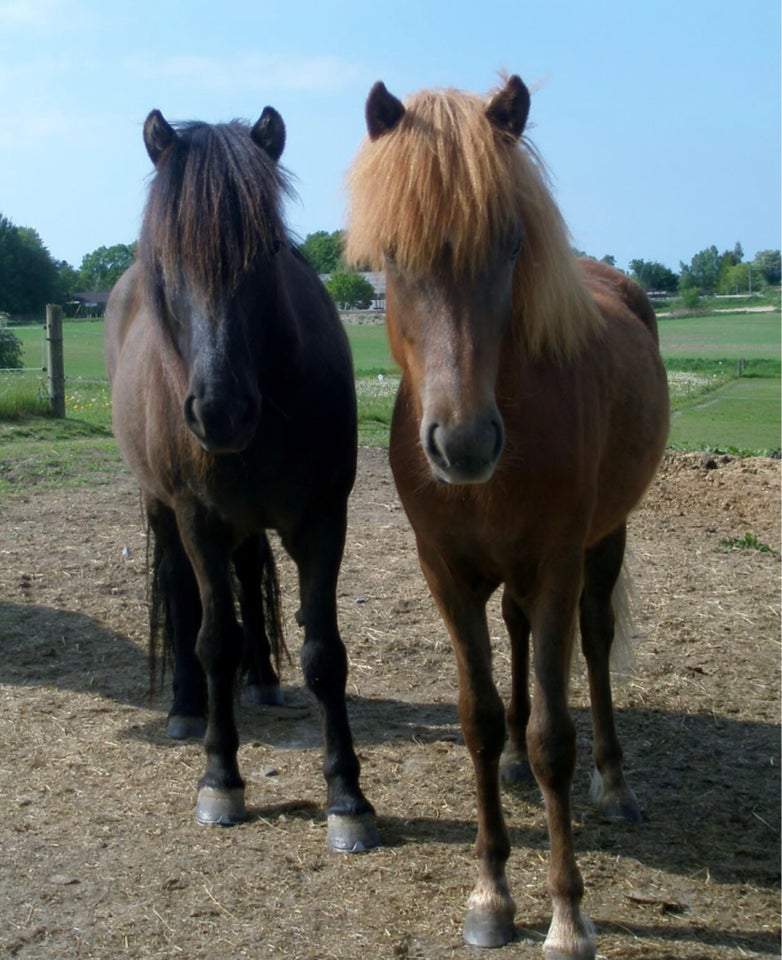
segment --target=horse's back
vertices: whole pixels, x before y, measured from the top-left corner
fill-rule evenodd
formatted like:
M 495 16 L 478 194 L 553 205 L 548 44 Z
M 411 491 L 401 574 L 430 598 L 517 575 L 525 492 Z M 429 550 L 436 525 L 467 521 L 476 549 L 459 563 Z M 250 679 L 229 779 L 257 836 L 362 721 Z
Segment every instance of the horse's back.
M 330 376 L 335 373 L 352 384 L 352 362 L 348 340 L 334 303 L 313 268 L 297 251 L 291 249 L 280 253 L 284 260 L 281 270 L 283 282 L 285 305 L 295 316 L 294 322 L 300 329 L 303 352 L 318 358 L 321 364 L 325 363 L 330 369 Z
M 599 345 L 584 358 L 585 368 L 591 374 L 583 390 L 592 391 L 594 382 L 602 396 L 602 442 L 596 451 L 597 479 L 597 503 L 592 525 L 592 540 L 611 531 L 615 523 L 635 507 L 652 478 L 664 451 L 669 429 L 669 404 L 666 372 L 660 355 L 656 316 L 646 293 L 631 278 L 606 264 L 584 259 L 580 264 L 584 281 L 605 320 L 605 333 Z
M 134 262 L 119 278 L 112 289 L 106 306 L 104 328 L 104 350 L 109 380 L 113 382 L 119 361 L 119 354 L 129 328 L 140 309 L 140 266 Z
M 296 362 L 289 373 L 296 381 L 296 394 L 306 411 L 306 419 L 311 422 L 322 421 L 329 426 L 320 439 L 333 445 L 340 434 L 351 445 L 355 445 L 356 409 L 352 356 L 347 335 L 334 303 L 313 268 L 294 250 L 285 251 L 281 269 L 281 303 L 289 317 L 290 326 L 297 331 Z
M 583 257 L 579 262 L 585 284 L 598 298 L 600 289 L 618 298 L 647 328 L 653 337 L 655 344 L 659 344 L 659 339 L 656 316 L 650 300 L 642 287 L 626 274 L 603 262 Z

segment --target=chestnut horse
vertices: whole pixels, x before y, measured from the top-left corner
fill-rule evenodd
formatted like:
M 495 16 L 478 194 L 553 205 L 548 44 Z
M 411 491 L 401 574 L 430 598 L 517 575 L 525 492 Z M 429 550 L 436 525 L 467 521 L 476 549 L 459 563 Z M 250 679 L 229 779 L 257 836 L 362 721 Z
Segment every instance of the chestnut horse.
M 513 939 L 515 907 L 504 872 L 510 849 L 500 801 L 500 767 L 511 779 L 523 776 L 527 757 L 544 797 L 550 837 L 549 887 L 554 913 L 544 949 L 550 958 L 592 958 L 595 954 L 589 922 L 579 909 L 584 887 L 574 854 L 569 795 L 575 766 L 575 731 L 568 705 L 568 680 L 576 626 L 580 625 L 593 705 L 594 757 L 599 777 L 596 800 L 606 816 L 640 819 L 640 809 L 623 775 L 611 699 L 609 661 L 628 514 L 639 501 L 662 456 L 669 426 L 666 375 L 660 358 L 654 313 L 644 293 L 628 277 L 593 261 L 577 261 L 535 153 L 521 140 L 531 100 L 523 81 L 514 76 L 487 100 L 459 91 L 422 91 L 403 103 L 378 82 L 370 92 L 365 109 L 368 135 L 351 168 L 348 257 L 386 271 L 387 335 L 402 374 L 391 427 L 390 460 L 398 491 L 414 531 L 422 570 L 452 639 L 459 674 L 459 714 L 477 786 L 479 879 L 468 904 L 463 936 L 473 945 L 498 946 Z M 507 715 L 507 752 L 503 705 L 493 681 L 485 603 L 502 583 L 502 612 L 512 646 L 512 693 Z M 534 696 L 529 704 L 528 665 L 530 634 L 534 653 Z
M 139 482 L 157 550 L 164 612 L 174 635 L 174 701 L 168 729 L 176 737 L 199 732 L 205 715 L 206 770 L 199 783 L 196 817 L 200 822 L 229 824 L 245 819 L 244 786 L 237 763 L 238 736 L 233 711 L 235 680 L 244 648 L 235 608 L 239 599 L 245 630 L 263 631 L 262 573 L 271 561 L 264 531 L 275 529 L 298 569 L 304 639 L 300 657 L 305 681 L 319 703 L 324 736 L 329 846 L 341 850 L 366 849 L 378 843 L 372 808 L 359 788 L 359 763 L 353 747 L 345 700 L 347 656 L 337 625 L 336 588 L 345 541 L 347 500 L 356 474 L 356 395 L 348 342 L 333 304 L 314 272 L 292 247 L 280 212 L 289 183 L 278 161 L 284 146 L 285 128 L 280 114 L 267 106 L 256 124 L 170 124 L 155 110 L 144 124 L 144 141 L 154 168 L 135 261 L 113 289 L 106 313 L 106 354 L 112 390 L 114 432 L 124 459 Z M 273 700 L 277 677 L 265 678 Z

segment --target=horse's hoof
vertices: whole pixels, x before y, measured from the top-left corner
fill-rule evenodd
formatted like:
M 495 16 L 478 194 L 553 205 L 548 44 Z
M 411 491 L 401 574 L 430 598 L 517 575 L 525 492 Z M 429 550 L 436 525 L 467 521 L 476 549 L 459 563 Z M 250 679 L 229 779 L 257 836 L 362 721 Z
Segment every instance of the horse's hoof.
M 632 824 L 640 824 L 644 822 L 645 816 L 635 797 L 620 796 L 606 798 L 597 806 L 601 820 L 609 822 L 623 821 Z
M 590 796 L 598 811 L 600 818 L 605 821 L 623 821 L 634 824 L 644 823 L 644 814 L 632 789 L 623 780 L 620 786 L 612 790 L 606 788 L 603 779 L 598 771 L 594 769 L 590 789 Z
M 198 716 L 188 716 L 171 714 L 168 718 L 166 728 L 166 732 L 169 737 L 176 740 L 201 739 L 205 736 L 206 728 L 206 721 L 204 717 Z
M 279 684 L 248 684 L 245 689 L 244 698 L 247 703 L 262 706 L 284 706 L 284 697 L 282 689 Z
M 244 787 L 239 787 L 227 790 L 220 790 L 207 786 L 199 788 L 197 803 L 195 810 L 195 818 L 198 823 L 208 825 L 230 826 L 246 821 L 248 817 L 244 800 Z
M 476 908 L 468 910 L 463 927 L 463 938 L 469 945 L 485 948 L 500 948 L 515 939 L 516 932 L 512 914 L 504 912 L 498 913 L 483 909 Z
M 505 761 L 501 761 L 500 772 L 502 781 L 513 786 L 529 786 L 536 782 L 531 768 L 529 763 L 526 759 L 522 760 L 515 760 L 509 759 Z
M 360 815 L 351 815 L 329 814 L 327 818 L 327 845 L 330 849 L 344 853 L 361 853 L 366 852 L 380 845 L 381 841 L 373 814 L 368 813 Z
M 578 909 L 558 908 L 555 902 L 551 924 L 542 949 L 546 960 L 595 960 L 596 952 L 594 941 L 595 927 L 589 918 Z

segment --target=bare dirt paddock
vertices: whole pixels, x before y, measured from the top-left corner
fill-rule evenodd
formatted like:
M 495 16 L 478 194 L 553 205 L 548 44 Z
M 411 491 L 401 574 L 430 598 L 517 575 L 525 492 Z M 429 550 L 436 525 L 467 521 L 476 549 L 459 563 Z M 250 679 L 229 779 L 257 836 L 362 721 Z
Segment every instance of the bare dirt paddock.
M 134 484 L 120 468 L 90 488 L 31 487 L 10 496 L 0 509 L 0 805 L 0 956 L 24 958 L 290 958 L 296 960 L 477 957 L 481 952 L 462 944 L 460 930 L 465 901 L 475 879 L 473 774 L 456 719 L 453 663 L 448 640 L 427 595 L 382 451 L 362 449 L 341 586 L 340 617 L 350 656 L 349 705 L 367 794 L 376 805 L 384 847 L 364 856 L 346 857 L 326 850 L 318 721 L 295 664 L 286 674 L 285 708 L 239 708 L 242 767 L 254 816 L 250 823 L 229 830 L 196 826 L 192 814 L 202 762 L 200 744 L 173 745 L 162 734 L 167 697 L 146 703 L 145 534 Z M 779 587 L 780 463 L 756 458 L 704 465 L 699 455 L 669 455 L 643 507 L 631 520 L 632 569 L 639 597 L 636 671 L 616 695 L 629 777 L 648 815 L 641 827 L 600 823 L 587 800 L 590 734 L 583 675 L 573 677 L 573 704 L 579 732 L 579 762 L 574 789 L 575 840 L 587 890 L 584 906 L 597 925 L 599 957 L 630 959 L 777 957 L 779 953 L 780 806 Z M 518 938 L 497 957 L 539 957 L 550 911 L 545 888 L 547 836 L 539 798 L 533 792 L 505 794 L 513 847 L 508 876 L 518 905 Z M 281 561 L 290 648 L 297 654 L 295 583 L 290 563 Z M 491 609 L 498 683 L 507 692 L 508 650 L 497 607 Z

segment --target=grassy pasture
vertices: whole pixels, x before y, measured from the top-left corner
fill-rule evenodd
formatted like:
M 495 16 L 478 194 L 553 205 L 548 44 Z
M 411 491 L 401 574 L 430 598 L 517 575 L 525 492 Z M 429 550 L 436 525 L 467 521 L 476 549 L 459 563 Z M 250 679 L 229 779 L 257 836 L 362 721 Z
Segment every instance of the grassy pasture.
M 780 311 L 713 315 L 660 319 L 661 350 L 670 376 L 673 416 L 670 445 L 691 449 L 714 448 L 747 451 L 766 451 L 780 448 Z M 69 436 L 72 420 L 108 436 L 110 408 L 107 385 L 88 381 L 105 378 L 101 321 L 65 321 L 66 407 L 69 421 L 54 428 Z M 361 444 L 386 444 L 398 375 L 382 325 L 348 325 L 347 330 L 351 342 L 358 393 Z M 23 429 L 19 418 L 38 416 L 46 410 L 45 385 L 40 369 L 45 356 L 42 326 L 29 326 L 14 329 L 23 344 L 23 362 L 30 371 L 0 376 L 0 440 L 4 445 Z M 743 375 L 737 379 L 740 363 Z
M 662 352 L 665 359 L 682 358 L 709 360 L 768 359 L 780 361 L 780 310 L 760 313 L 717 314 L 672 318 L 662 318 L 658 321 Z

